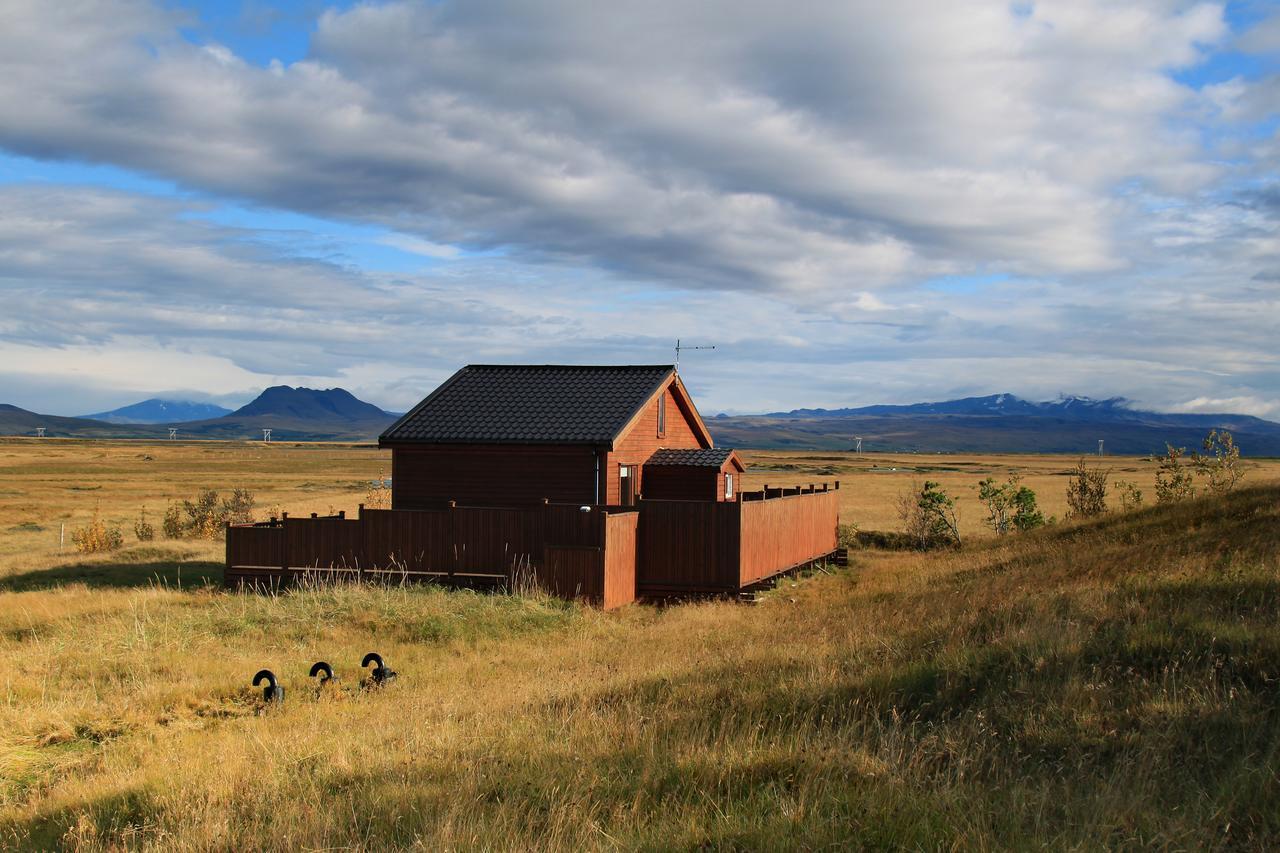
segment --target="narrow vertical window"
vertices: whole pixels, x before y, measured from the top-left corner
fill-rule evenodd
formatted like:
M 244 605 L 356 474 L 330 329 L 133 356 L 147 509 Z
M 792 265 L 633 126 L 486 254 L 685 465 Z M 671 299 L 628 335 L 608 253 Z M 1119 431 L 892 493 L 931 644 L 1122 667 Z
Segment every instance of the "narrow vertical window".
M 726 473 L 725 478 L 725 499 L 731 499 L 734 495 L 734 483 L 733 481 L 734 475 L 730 473 Z
M 664 390 L 659 399 L 657 417 L 657 434 L 660 438 L 665 435 L 666 405 L 666 395 Z

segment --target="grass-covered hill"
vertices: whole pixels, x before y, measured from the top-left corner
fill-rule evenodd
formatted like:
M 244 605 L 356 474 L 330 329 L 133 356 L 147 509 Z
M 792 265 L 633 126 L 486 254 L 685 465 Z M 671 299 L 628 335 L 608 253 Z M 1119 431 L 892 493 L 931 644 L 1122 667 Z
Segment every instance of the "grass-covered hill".
M 10 575 L 0 603 L 0 846 L 207 848 L 336 848 L 764 849 L 853 847 L 950 849 L 1155 847 L 1164 849 L 1275 848 L 1280 837 L 1280 486 L 1256 485 L 1221 500 L 1204 499 L 978 544 L 956 553 L 856 552 L 851 568 L 783 584 L 755 606 L 718 602 L 602 613 L 535 597 L 488 596 L 426 589 L 329 588 L 270 597 L 177 587 L 47 586 L 66 577 Z M 129 584 L 131 558 L 173 579 L 175 552 L 152 548 L 98 564 L 94 584 Z M 380 651 L 402 677 L 384 692 L 358 693 L 356 663 L 370 649 Z M 247 679 L 262 665 L 275 668 L 289 691 L 284 707 L 259 714 Z M 336 665 L 343 688 L 316 698 L 305 669 L 321 657 Z M 216 565 L 187 563 L 184 576 L 216 575 Z

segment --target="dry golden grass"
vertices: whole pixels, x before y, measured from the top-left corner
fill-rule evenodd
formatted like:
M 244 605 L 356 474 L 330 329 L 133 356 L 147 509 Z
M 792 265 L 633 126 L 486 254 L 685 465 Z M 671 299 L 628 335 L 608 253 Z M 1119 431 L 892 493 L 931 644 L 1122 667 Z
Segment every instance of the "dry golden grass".
M 0 847 L 211 849 L 261 848 L 594 849 L 889 847 L 986 849 L 1052 847 L 1269 848 L 1280 841 L 1280 487 L 1256 485 L 1223 501 L 1201 500 L 929 555 L 859 551 L 852 569 L 786 582 L 755 607 L 717 602 L 603 613 L 552 600 L 416 588 L 331 588 L 260 597 L 200 586 L 199 577 L 217 578 L 218 544 L 159 542 L 82 560 L 4 540 L 0 592 Z M 384 461 L 377 452 L 347 448 L 179 450 L 159 468 L 142 467 L 116 446 L 83 445 L 46 461 L 24 446 L 0 478 L 6 531 L 16 502 L 91 515 L 67 482 L 101 482 L 103 514 L 130 515 L 136 502 L 243 484 L 294 512 L 353 506 Z M 370 649 L 381 652 L 402 679 L 383 692 L 357 691 L 358 661 Z M 285 706 L 262 713 L 248 678 L 263 665 L 274 669 L 288 690 Z M 322 657 L 345 679 L 335 695 L 315 697 L 305 670 Z
M 978 499 L 978 483 L 988 475 L 1001 482 L 1013 473 L 1037 493 L 1038 503 L 1045 515 L 1063 519 L 1067 515 L 1066 485 L 1079 456 L 1021 454 L 999 455 L 867 453 L 860 457 L 852 453 L 820 451 L 746 451 L 741 454 L 748 466 L 742 488 L 753 491 L 767 484 L 775 487 L 841 481 L 841 520 L 867 530 L 899 530 L 895 499 L 915 482 L 936 481 L 957 500 L 962 532 L 965 536 L 986 535 L 985 511 Z M 1085 458 L 1090 465 L 1097 464 L 1110 472 L 1110 484 L 1122 481 L 1134 482 L 1143 492 L 1146 504 L 1154 503 L 1154 480 L 1159 460 L 1151 457 L 1110 456 Z M 1280 480 L 1280 459 L 1244 459 L 1245 483 Z M 1114 494 L 1108 495 L 1112 507 L 1120 505 Z

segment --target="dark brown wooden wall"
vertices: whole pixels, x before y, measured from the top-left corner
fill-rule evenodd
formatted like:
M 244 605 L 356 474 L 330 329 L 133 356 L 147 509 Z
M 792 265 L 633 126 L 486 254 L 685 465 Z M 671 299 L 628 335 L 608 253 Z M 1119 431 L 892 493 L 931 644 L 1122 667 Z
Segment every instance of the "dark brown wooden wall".
M 644 472 L 644 495 L 645 499 L 665 500 L 713 501 L 723 499 L 723 475 L 716 469 L 711 467 L 660 465 L 646 468 Z
M 427 445 L 392 447 L 392 501 L 394 509 L 435 509 L 451 500 L 466 506 L 519 506 L 539 503 L 545 498 L 554 502 L 595 503 L 596 450 L 588 446 L 525 445 Z

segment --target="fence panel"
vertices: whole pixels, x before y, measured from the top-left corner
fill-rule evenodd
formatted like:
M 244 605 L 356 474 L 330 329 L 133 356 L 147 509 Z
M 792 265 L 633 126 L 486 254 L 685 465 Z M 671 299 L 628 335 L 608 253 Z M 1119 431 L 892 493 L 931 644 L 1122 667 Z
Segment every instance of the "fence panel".
M 740 585 L 745 586 L 814 559 L 830 554 L 837 548 L 838 491 L 826 491 L 801 494 L 768 500 L 741 503 Z
M 710 592 L 735 590 L 738 584 L 738 522 L 739 504 L 731 502 L 662 501 L 644 500 L 640 505 L 637 586 L 641 592 Z
M 336 517 L 312 518 L 285 518 L 283 526 L 287 563 L 290 567 L 315 568 L 354 568 L 363 562 L 363 543 L 362 526 L 359 521 Z
M 284 535 L 283 528 L 276 526 L 233 525 L 227 529 L 226 548 L 226 561 L 228 567 L 238 566 L 267 567 L 278 568 L 285 564 Z
M 634 601 L 636 594 L 636 564 L 640 512 L 617 513 L 606 516 L 603 570 L 603 609 L 612 609 Z
M 551 594 L 570 599 L 582 597 L 599 603 L 603 598 L 603 549 L 599 547 L 583 546 L 549 546 L 544 551 L 542 568 L 536 572 L 538 583 Z

